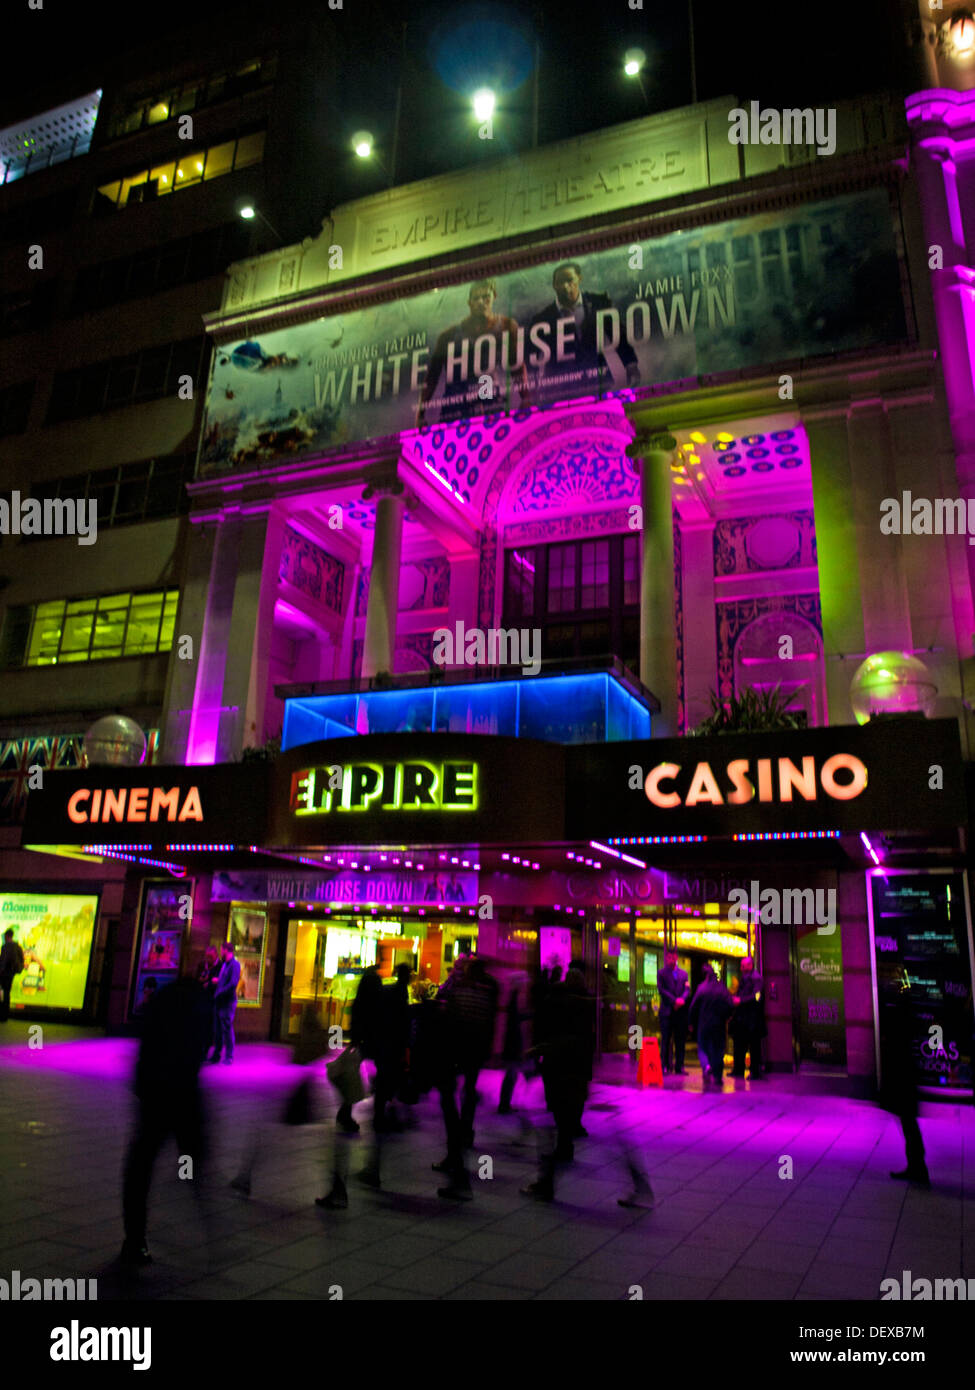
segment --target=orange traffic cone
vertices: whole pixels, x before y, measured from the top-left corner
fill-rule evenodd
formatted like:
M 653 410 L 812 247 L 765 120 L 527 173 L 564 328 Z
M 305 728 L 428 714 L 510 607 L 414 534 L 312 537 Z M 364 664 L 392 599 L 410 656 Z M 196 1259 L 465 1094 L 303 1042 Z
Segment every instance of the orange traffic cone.
M 644 1039 L 639 1060 L 637 1081 L 640 1086 L 663 1086 L 663 1075 L 658 1040 L 655 1035 Z

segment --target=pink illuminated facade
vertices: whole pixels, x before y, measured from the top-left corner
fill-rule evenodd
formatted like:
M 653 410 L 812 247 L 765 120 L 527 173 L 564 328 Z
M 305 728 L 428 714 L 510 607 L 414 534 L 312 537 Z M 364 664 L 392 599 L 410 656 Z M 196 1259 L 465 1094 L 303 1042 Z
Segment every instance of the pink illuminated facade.
M 969 96 L 942 89 L 911 96 L 906 114 L 889 102 L 850 103 L 841 111 L 839 148 L 830 158 L 728 145 L 727 101 L 674 114 L 707 159 L 660 161 L 687 185 L 611 186 L 597 140 L 654 140 L 663 117 L 599 136 L 586 148 L 538 152 L 559 174 L 539 184 L 552 206 L 534 229 L 469 236 L 419 258 L 414 207 L 437 207 L 448 195 L 435 180 L 332 211 L 319 238 L 229 268 L 222 307 L 205 320 L 213 354 L 162 721 L 161 762 L 204 768 L 277 752 L 288 699 L 348 694 L 365 762 L 377 734 L 358 693 L 438 687 L 446 677 L 502 681 L 537 656 L 545 676 L 617 660 L 633 674 L 655 738 L 676 739 L 746 692 L 781 691 L 800 728 L 840 740 L 855 725 L 850 681 L 868 655 L 896 652 L 921 658 L 934 691 L 927 713 L 958 730 L 954 784 L 971 754 L 975 552 L 966 535 L 880 525 L 886 499 L 975 499 L 975 417 L 968 189 Z M 882 924 L 894 912 L 869 875 L 967 870 L 964 816 L 923 827 L 895 808 L 885 831 L 837 830 L 824 803 L 795 831 L 770 797 L 761 829 L 697 831 L 693 804 L 681 804 L 667 833 L 548 839 L 403 845 L 384 840 L 231 842 L 165 848 L 194 881 L 193 956 L 239 917 L 263 928 L 259 996 L 239 1020 L 243 1038 L 287 1038 L 303 996 L 294 981 L 338 972 L 377 910 L 395 924 L 382 948 L 389 969 L 421 914 L 365 897 L 365 874 L 457 876 L 457 901 L 434 884 L 435 929 L 417 931 L 410 960 L 435 984 L 461 941 L 521 969 L 545 964 L 543 941 L 584 957 L 601 1000 L 604 1051 L 625 1051 L 626 1024 L 649 1024 L 663 944 L 674 944 L 693 972 L 714 959 L 727 979 L 751 950 L 769 984 L 767 1063 L 780 1071 L 821 1065 L 867 1089 L 877 1073 Z M 582 344 L 592 311 L 603 390 L 545 389 L 545 363 L 513 358 L 516 328 L 572 321 Z M 834 896 L 838 932 L 829 947 L 780 923 L 734 928 L 729 893 L 753 883 Z M 505 333 L 507 409 L 451 408 L 451 363 L 481 362 L 469 375 L 490 380 Z M 524 633 L 532 648 L 505 662 L 442 658 L 443 633 Z M 529 205 L 522 175 L 500 162 L 479 216 Z M 461 338 L 466 304 L 488 283 L 508 324 Z M 592 301 L 557 317 L 554 267 L 569 268 Z M 971 928 L 950 892 L 970 1015 Z M 584 167 L 599 168 L 607 196 L 574 213 Z M 479 918 L 464 873 L 489 881 L 498 919 Z M 311 891 L 310 874 L 339 875 L 351 909 Z M 870 775 L 895 785 L 901 725 Z M 469 714 L 449 734 L 499 736 L 497 721 Z M 444 395 L 422 388 L 444 341 Z M 409 710 L 382 735 L 429 731 Z M 951 1082 L 970 1087 L 970 1027 L 965 1067 Z

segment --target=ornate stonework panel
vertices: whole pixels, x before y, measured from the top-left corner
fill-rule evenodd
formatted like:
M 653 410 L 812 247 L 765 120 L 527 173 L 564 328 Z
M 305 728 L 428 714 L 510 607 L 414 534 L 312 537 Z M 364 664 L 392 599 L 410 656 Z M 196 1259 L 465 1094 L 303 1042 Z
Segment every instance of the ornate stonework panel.
M 715 575 L 721 576 L 814 566 L 817 562 L 814 514 L 810 509 L 770 516 L 739 518 L 717 522 L 714 529 L 714 553 Z
M 344 564 L 289 527 L 285 529 L 279 569 L 279 581 L 288 584 L 320 602 L 334 612 L 341 613 L 344 582 Z
M 399 584 L 399 613 L 429 608 L 442 608 L 448 606 L 450 587 L 450 562 L 445 556 L 429 558 L 401 564 Z M 361 571 L 357 587 L 356 616 L 365 616 L 367 612 L 370 571 Z
M 716 604 L 716 632 L 718 655 L 718 694 L 724 700 L 734 696 L 734 651 L 740 634 L 758 618 L 776 612 L 795 614 L 805 619 L 822 635 L 822 621 L 819 594 L 800 594 L 796 595 L 766 596 L 740 602 L 720 603 Z

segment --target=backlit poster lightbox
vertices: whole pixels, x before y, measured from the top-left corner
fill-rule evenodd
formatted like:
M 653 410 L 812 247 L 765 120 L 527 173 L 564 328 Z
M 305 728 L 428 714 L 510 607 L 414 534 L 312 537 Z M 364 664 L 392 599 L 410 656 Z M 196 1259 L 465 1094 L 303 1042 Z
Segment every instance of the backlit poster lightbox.
M 98 895 L 67 895 L 39 892 L 8 892 L 0 895 L 0 938 L 7 929 L 14 929 L 14 938 L 24 951 L 25 970 L 15 977 L 11 993 L 11 1008 L 83 1009 L 98 907 Z

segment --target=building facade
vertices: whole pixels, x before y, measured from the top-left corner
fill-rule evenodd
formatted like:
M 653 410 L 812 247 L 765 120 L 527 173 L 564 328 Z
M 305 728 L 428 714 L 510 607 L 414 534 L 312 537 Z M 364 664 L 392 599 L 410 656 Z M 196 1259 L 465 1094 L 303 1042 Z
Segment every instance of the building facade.
M 968 501 L 964 395 L 972 376 L 946 346 L 966 333 L 964 250 L 942 146 L 965 113 L 963 96 L 940 93 L 863 101 L 836 108 L 833 144 L 759 142 L 759 116 L 728 97 L 334 208 L 318 236 L 230 265 L 220 307 L 206 314 L 209 372 L 178 567 L 178 598 L 159 709 L 159 767 L 141 772 L 64 773 L 30 798 L 24 843 L 80 845 L 99 828 L 88 859 L 129 855 L 116 1025 L 136 1006 L 145 974 L 177 969 L 229 932 L 245 956 L 243 1035 L 287 1038 L 305 1001 L 340 1023 L 361 969 L 407 959 L 431 986 L 470 945 L 512 972 L 582 958 L 600 1002 L 600 1048 L 625 1054 L 655 1024 L 656 970 L 672 945 L 697 983 L 706 960 L 732 985 L 746 953 L 756 957 L 767 988 L 768 1066 L 821 1070 L 867 1088 L 877 1079 L 883 993 L 905 970 L 913 983 L 923 1079 L 942 1090 L 970 1089 L 972 952 L 966 864 L 973 621 L 972 555 L 962 527 L 934 526 L 935 502 Z M 882 652 L 919 658 L 911 717 L 867 724 L 854 673 Z M 777 691 L 793 715 L 791 731 L 688 738 L 716 709 Z M 932 228 L 953 240 L 943 268 L 933 269 Z M 753 134 L 742 144 L 728 138 L 732 118 Z

